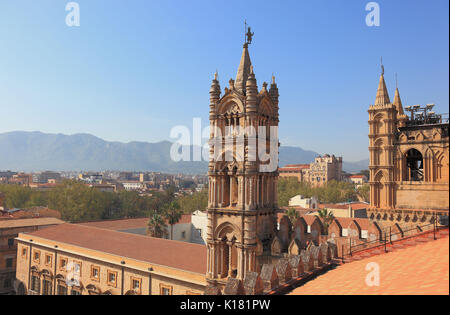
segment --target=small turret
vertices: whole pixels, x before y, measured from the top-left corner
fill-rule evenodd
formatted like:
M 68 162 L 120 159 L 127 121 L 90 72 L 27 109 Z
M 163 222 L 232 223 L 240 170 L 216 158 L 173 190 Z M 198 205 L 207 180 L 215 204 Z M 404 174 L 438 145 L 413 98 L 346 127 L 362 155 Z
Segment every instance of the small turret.
M 274 104 L 275 108 L 276 117 L 278 118 L 278 114 L 279 108 L 278 106 L 279 102 L 279 94 L 276 82 L 275 81 L 275 77 L 276 76 L 272 75 L 272 81 L 269 92 L 270 95 Z
M 380 78 L 375 102 L 374 106 L 381 106 L 385 105 L 390 104 L 390 100 L 386 86 L 384 78 L 384 67 L 382 64 L 382 72 Z
M 258 89 L 256 80 L 255 75 L 253 71 L 253 66 L 250 66 L 250 71 L 246 84 L 246 101 L 247 111 L 250 112 L 256 112 L 257 110 L 257 101 Z
M 213 78 L 212 83 L 210 91 L 210 116 L 214 116 L 216 111 L 216 105 L 220 98 L 221 91 L 220 86 L 218 79 L 218 75 L 217 70 L 214 75 L 214 80 Z

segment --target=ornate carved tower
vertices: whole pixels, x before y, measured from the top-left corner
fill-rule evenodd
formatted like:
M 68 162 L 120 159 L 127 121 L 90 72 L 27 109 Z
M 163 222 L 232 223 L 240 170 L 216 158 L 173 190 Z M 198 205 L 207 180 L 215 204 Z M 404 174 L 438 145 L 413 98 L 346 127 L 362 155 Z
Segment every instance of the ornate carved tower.
M 370 199 L 371 203 L 368 209 L 368 216 L 374 220 L 391 225 L 396 223 L 415 224 L 427 222 L 434 222 L 436 216 L 443 222 L 448 222 L 449 203 L 448 199 L 449 139 L 449 127 L 448 118 L 441 114 L 436 114 L 433 110 L 434 104 L 429 104 L 425 106 L 417 105 L 403 107 L 398 87 L 395 91 L 394 100 L 391 104 L 384 79 L 384 69 L 382 69 L 375 104 L 370 106 L 369 111 L 370 191 Z M 404 109 L 412 114 L 409 118 L 405 113 Z
M 371 206 L 377 208 L 391 208 L 395 205 L 394 196 L 394 139 L 397 128 L 397 110 L 395 105 L 391 103 L 386 86 L 384 78 L 384 68 L 382 65 L 382 71 L 379 82 L 375 103 L 369 109 L 369 142 L 370 162 L 369 166 L 370 174 L 370 196 Z
M 278 136 L 271 127 L 278 128 L 278 91 L 274 76 L 269 91 L 265 82 L 259 92 L 248 50 L 252 35 L 250 29 L 244 46 L 236 80 L 230 80 L 223 97 L 216 72 L 210 91 L 210 124 L 211 130 L 210 141 L 209 186 L 207 252 L 207 281 L 214 285 L 220 285 L 229 277 L 244 278 L 247 271 L 257 271 L 257 258 L 268 247 L 276 232 L 277 191 L 278 165 Z M 276 150 L 275 158 L 265 159 L 263 154 L 270 151 Z

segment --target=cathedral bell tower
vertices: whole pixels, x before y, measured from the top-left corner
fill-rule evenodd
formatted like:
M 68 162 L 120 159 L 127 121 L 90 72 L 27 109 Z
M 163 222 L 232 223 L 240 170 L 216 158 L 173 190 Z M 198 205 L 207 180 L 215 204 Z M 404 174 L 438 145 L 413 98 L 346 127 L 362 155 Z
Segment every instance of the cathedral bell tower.
M 396 92 L 395 102 L 391 103 L 384 78 L 384 67 L 382 64 L 382 69 L 374 105 L 370 106 L 369 111 L 369 142 L 370 162 L 369 166 L 370 174 L 370 197 L 371 207 L 378 208 L 392 209 L 395 204 L 394 183 L 394 153 L 395 149 L 394 144 L 399 119 L 403 111 L 399 97 L 398 90 Z
M 210 139 L 209 184 L 207 241 L 207 280 L 210 284 L 222 286 L 229 276 L 243 280 L 247 271 L 258 271 L 258 257 L 266 251 L 275 235 L 276 229 L 278 163 L 278 149 L 279 145 L 277 132 L 278 122 L 278 89 L 273 76 L 269 90 L 265 82 L 259 92 L 249 53 L 249 46 L 253 35 L 249 27 L 236 78 L 229 81 L 229 86 L 222 95 L 216 71 L 210 90 Z

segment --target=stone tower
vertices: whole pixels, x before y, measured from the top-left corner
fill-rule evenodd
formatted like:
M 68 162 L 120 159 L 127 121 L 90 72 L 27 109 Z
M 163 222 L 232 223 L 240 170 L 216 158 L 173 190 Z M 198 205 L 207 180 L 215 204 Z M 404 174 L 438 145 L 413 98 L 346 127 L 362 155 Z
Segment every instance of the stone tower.
M 417 223 L 431 221 L 438 215 L 442 221 L 448 220 L 449 202 L 449 170 L 449 125 L 448 120 L 432 111 L 434 104 L 408 106 L 404 108 L 397 87 L 395 91 L 394 102 L 390 101 L 384 78 L 384 69 L 382 69 L 375 104 L 369 107 L 369 141 L 370 161 L 369 165 L 370 175 L 370 205 L 368 212 L 370 219 L 380 222 L 385 222 L 391 225 L 397 223 Z M 411 112 L 410 118 L 405 114 L 404 109 Z
M 259 92 L 249 53 L 249 41 L 244 45 L 241 59 L 236 78 L 229 81 L 229 85 L 222 96 L 217 73 L 215 75 L 210 91 L 210 125 L 211 129 L 210 140 L 209 185 L 207 248 L 207 279 L 210 284 L 222 286 L 228 277 L 244 278 L 247 271 L 258 271 L 258 257 L 270 247 L 271 240 L 275 237 L 276 228 L 278 162 L 278 138 L 275 130 L 278 126 L 278 89 L 273 76 L 269 91 L 265 82 Z M 275 153 L 275 158 L 272 153 L 269 159 L 260 152 Z
M 386 86 L 384 78 L 384 67 L 380 77 L 375 103 L 369 109 L 369 142 L 370 162 L 369 166 L 370 174 L 370 196 L 371 206 L 381 208 L 392 208 L 394 204 L 394 180 L 393 176 L 394 154 L 394 138 L 396 130 L 396 122 L 397 110 L 395 105 L 391 103 Z

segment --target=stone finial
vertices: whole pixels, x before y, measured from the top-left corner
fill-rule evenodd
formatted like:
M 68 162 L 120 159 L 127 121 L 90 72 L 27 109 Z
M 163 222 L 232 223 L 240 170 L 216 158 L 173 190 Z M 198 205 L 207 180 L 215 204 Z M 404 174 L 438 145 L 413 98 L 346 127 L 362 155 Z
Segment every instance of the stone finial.
M 229 89 L 231 90 L 235 88 L 235 83 L 234 85 L 235 81 L 232 79 L 230 79 L 229 82 Z
M 292 270 L 290 265 L 288 259 L 284 258 L 280 259 L 279 259 L 275 267 L 277 272 L 280 283 L 285 283 L 289 282 L 292 278 Z
M 314 261 L 311 256 L 311 253 L 308 251 L 310 250 L 302 250 L 300 254 L 301 262 L 302 260 L 304 272 L 311 272 L 314 268 Z
M 255 272 L 247 272 L 244 278 L 243 284 L 244 286 L 245 294 L 248 295 L 262 295 L 263 293 L 264 288 L 262 280 L 259 274 Z
M 321 243 L 319 247 L 321 254 L 323 262 L 327 263 L 327 262 L 331 261 L 331 251 L 327 243 Z
M 289 256 L 288 261 L 289 259 L 289 263 L 291 266 L 292 272 L 292 276 L 295 278 L 300 277 L 304 272 L 304 268 L 300 255 L 291 255 L 293 256 Z
M 238 279 L 229 277 L 228 279 L 224 289 L 224 295 L 245 295 L 245 293 L 242 281 Z
M 269 291 L 278 287 L 279 285 L 279 280 L 278 275 L 274 266 L 275 265 L 269 264 L 264 264 L 262 267 L 260 275 L 264 288 L 265 291 Z
M 267 91 L 268 82 L 267 84 L 267 82 L 263 82 L 262 92 L 263 91 Z
M 314 261 L 314 268 L 318 268 L 322 266 L 323 264 L 323 260 L 319 246 L 312 245 L 310 249 L 311 257 Z

